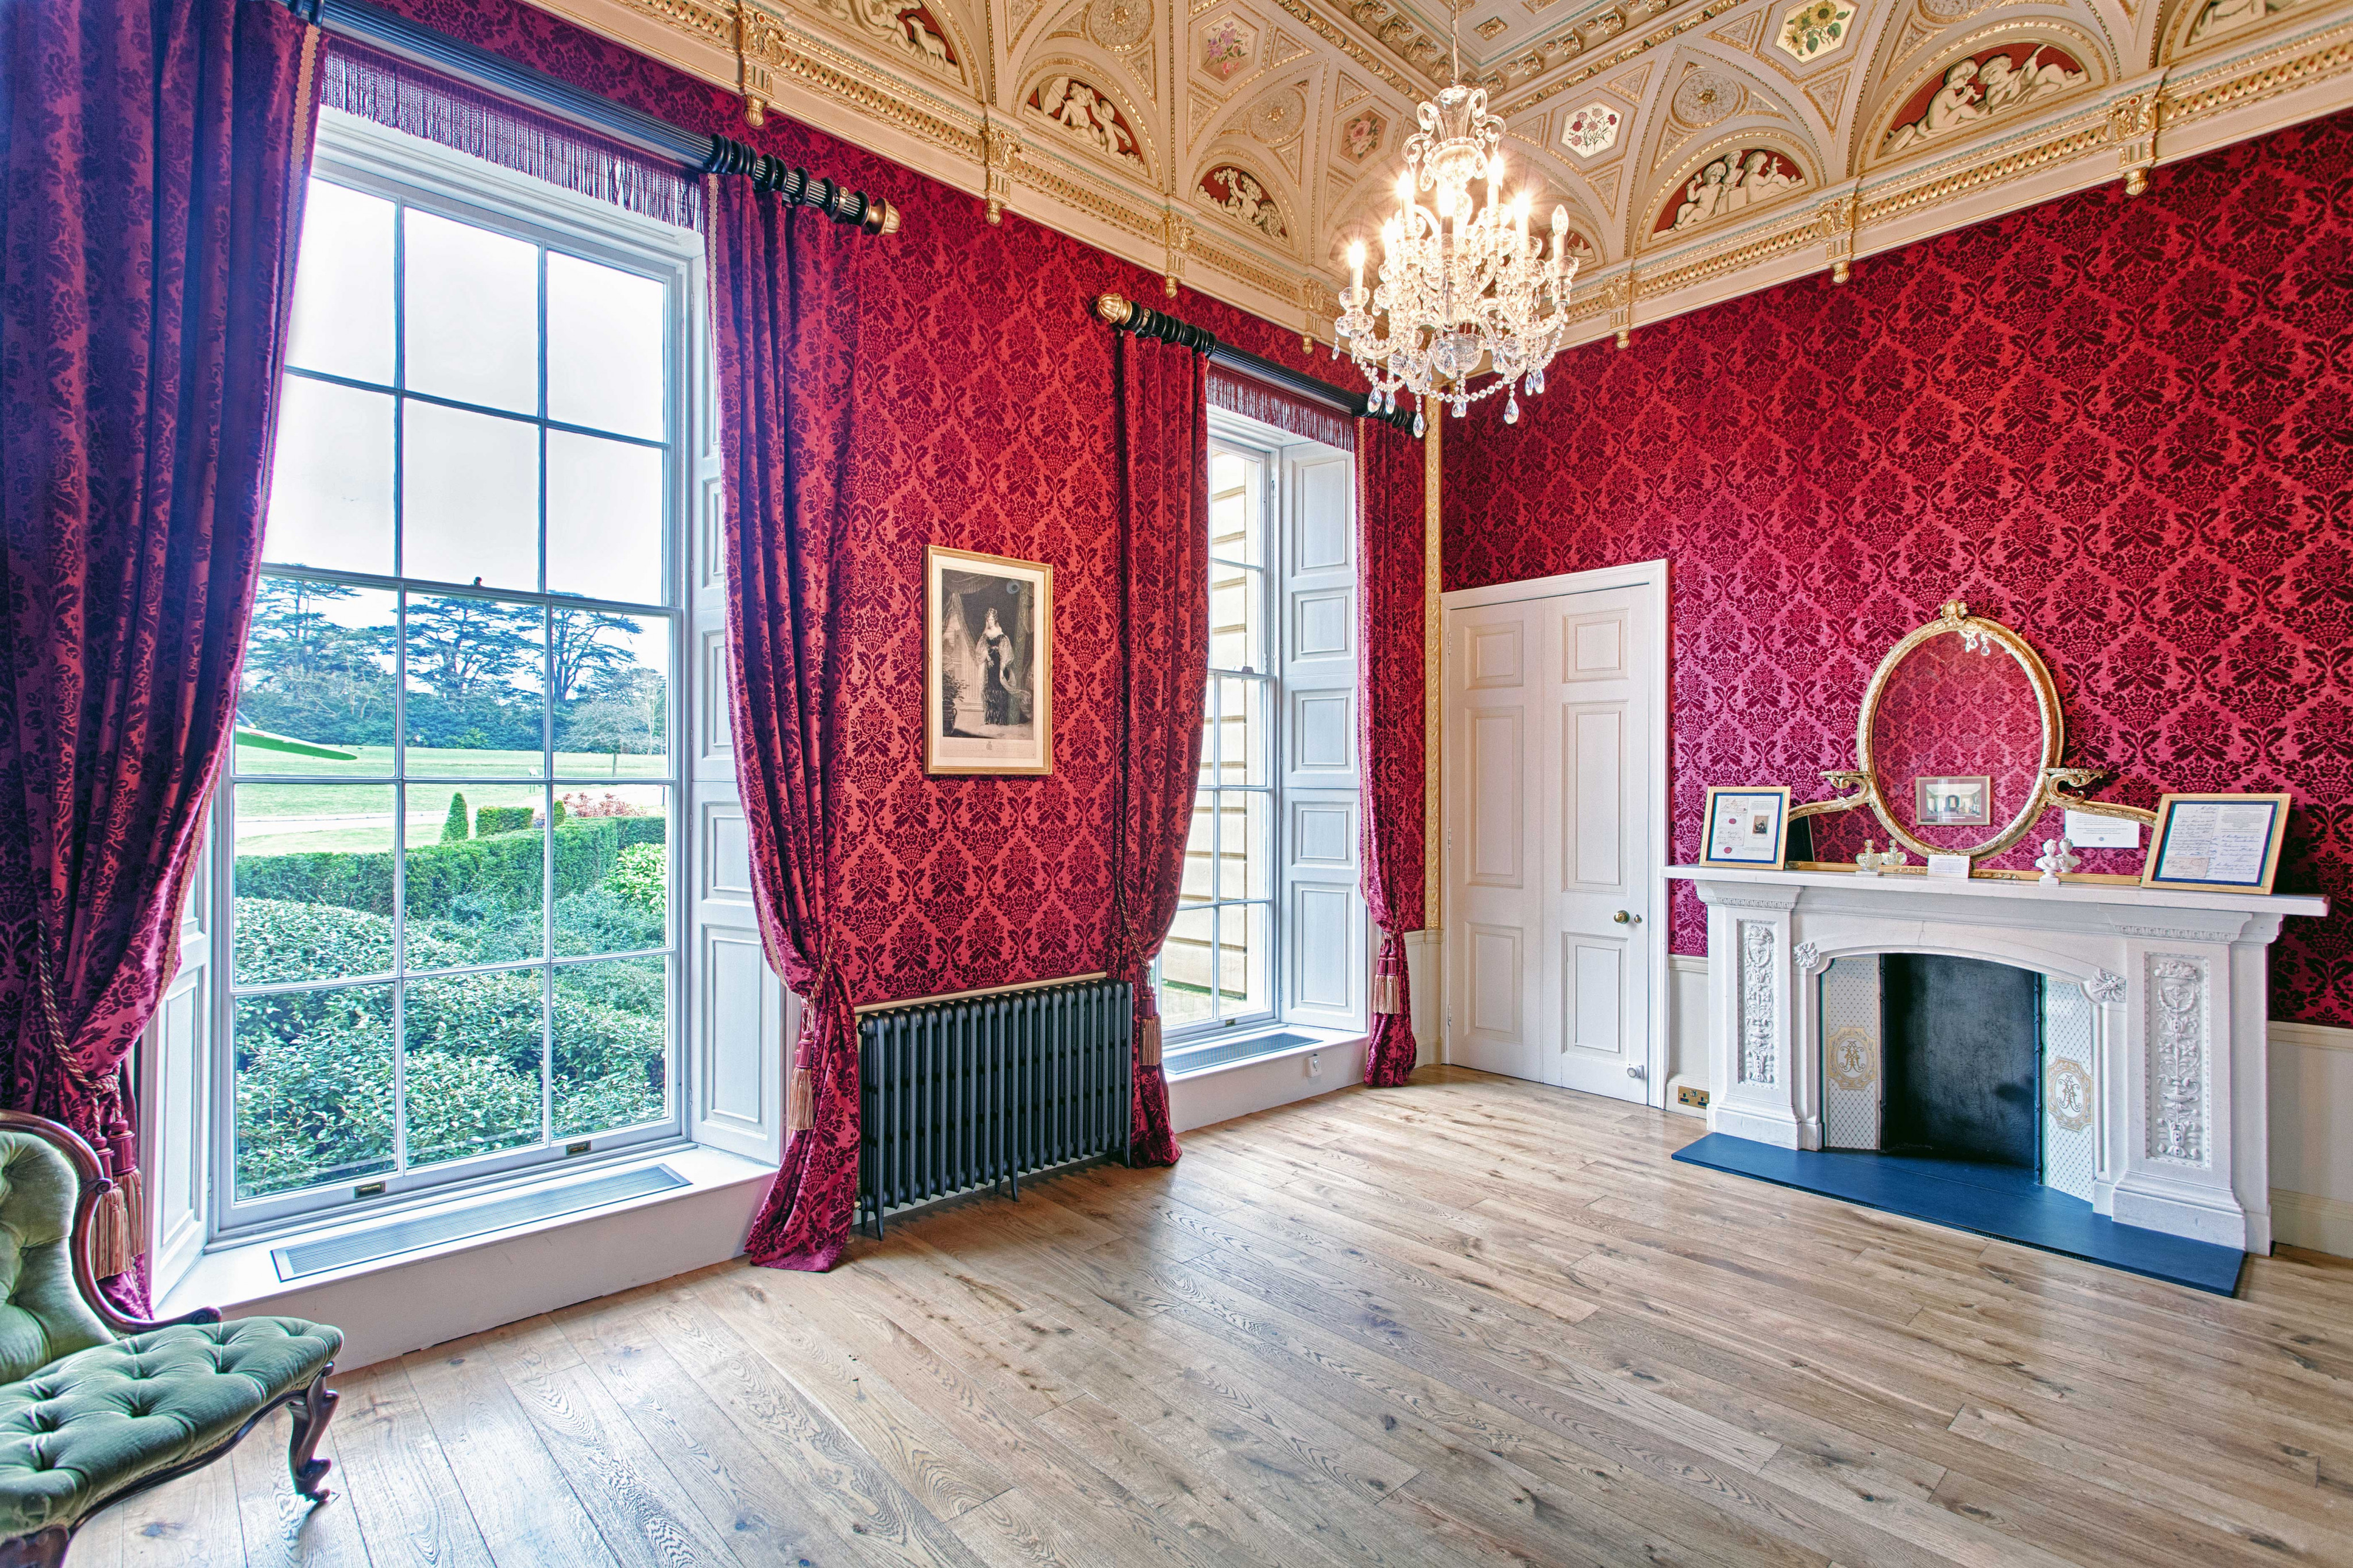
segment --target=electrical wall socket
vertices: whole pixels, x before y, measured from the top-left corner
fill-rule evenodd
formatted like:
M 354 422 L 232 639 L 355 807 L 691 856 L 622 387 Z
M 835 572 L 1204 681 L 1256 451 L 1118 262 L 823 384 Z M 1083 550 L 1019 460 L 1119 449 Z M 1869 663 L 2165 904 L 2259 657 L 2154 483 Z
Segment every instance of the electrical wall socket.
M 1306 1058 L 1306 1068 L 1307 1075 L 1312 1078 L 1321 1077 L 1321 1064 L 1320 1052 L 1310 1052 Z
M 1685 1106 L 1705 1109 L 1709 1102 L 1709 1091 L 1704 1089 L 1686 1084 L 1678 1087 L 1677 1093 L 1678 1102 Z

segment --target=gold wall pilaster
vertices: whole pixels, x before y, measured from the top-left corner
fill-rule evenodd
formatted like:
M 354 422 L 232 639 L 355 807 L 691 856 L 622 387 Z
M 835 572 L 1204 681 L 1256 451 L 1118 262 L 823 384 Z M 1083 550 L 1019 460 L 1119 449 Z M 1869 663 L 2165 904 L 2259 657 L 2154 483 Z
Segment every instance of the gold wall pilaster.
M 1425 398 L 1419 405 L 1430 411 L 1425 431 L 1423 590 L 1425 736 L 1425 940 L 1436 940 L 1442 927 L 1441 888 L 1440 742 L 1441 738 L 1440 670 L 1442 646 L 1440 597 L 1441 587 L 1440 500 L 1442 404 Z

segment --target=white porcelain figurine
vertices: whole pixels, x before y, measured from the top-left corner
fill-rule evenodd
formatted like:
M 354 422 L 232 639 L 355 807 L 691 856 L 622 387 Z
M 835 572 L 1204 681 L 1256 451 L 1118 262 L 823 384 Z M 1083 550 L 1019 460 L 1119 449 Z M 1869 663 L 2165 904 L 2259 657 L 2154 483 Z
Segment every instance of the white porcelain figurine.
M 2038 879 L 2039 884 L 2054 885 L 2060 882 L 2062 874 L 2074 872 L 2082 863 L 2079 857 L 2073 855 L 2071 841 L 2063 836 L 2054 839 L 2045 839 L 2042 846 L 2043 853 L 2034 863 L 2042 873 Z

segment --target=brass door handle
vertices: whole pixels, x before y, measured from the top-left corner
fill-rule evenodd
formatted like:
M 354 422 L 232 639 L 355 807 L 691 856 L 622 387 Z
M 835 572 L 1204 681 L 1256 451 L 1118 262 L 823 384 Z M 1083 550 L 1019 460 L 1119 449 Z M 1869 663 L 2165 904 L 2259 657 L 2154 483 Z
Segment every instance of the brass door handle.
M 1625 924 L 1640 923 L 1641 917 L 1620 909 L 1612 916 L 1613 923 Z

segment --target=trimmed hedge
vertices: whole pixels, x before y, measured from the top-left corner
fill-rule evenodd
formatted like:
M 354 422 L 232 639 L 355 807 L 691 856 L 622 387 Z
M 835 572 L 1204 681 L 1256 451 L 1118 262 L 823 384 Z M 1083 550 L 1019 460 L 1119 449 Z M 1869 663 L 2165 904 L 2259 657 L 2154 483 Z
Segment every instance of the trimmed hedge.
M 237 998 L 234 1033 L 237 1186 L 242 1198 L 356 1177 L 391 1167 L 395 1036 L 389 984 L 335 990 L 269 993 Z M 535 1142 L 541 1115 L 542 969 L 413 980 L 407 985 L 406 1045 L 411 1158 L 422 1163 Z M 642 1124 L 666 1115 L 664 960 L 652 957 L 556 969 L 552 1008 L 554 1139 Z M 320 978 L 342 965 L 388 961 L 391 922 L 347 909 L 239 901 L 233 910 L 241 982 Z M 412 921 L 407 935 L 411 962 L 461 962 L 468 955 Z M 608 893 L 576 896 L 566 903 L 620 902 Z
M 560 897 L 606 884 L 628 847 L 666 842 L 666 819 L 657 816 L 561 821 L 549 837 L 537 832 L 491 832 L 488 821 L 501 808 L 482 807 L 475 813 L 479 837 L 470 840 L 413 846 L 406 850 L 407 913 L 415 920 L 448 916 L 456 900 L 492 898 L 511 908 L 536 909 L 541 902 L 543 846 L 553 837 L 555 894 Z M 387 916 L 393 913 L 393 856 L 387 852 L 311 851 L 293 854 L 237 856 L 234 863 L 235 896 L 302 904 L 327 905 Z

